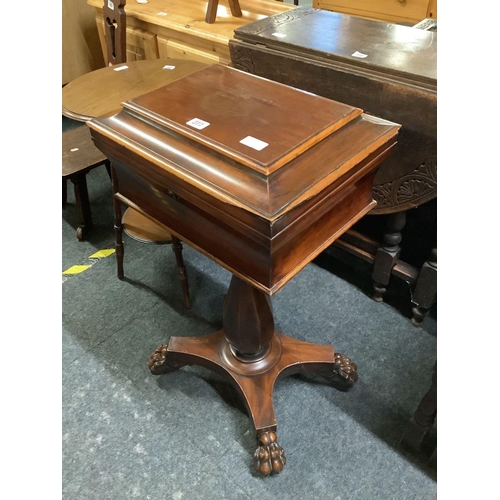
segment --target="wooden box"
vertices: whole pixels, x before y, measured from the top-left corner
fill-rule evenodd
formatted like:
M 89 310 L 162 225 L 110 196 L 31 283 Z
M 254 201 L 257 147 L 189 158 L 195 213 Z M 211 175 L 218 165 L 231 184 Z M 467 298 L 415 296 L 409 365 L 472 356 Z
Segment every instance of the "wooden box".
M 391 213 L 415 207 L 436 197 L 437 187 L 436 171 L 437 127 L 437 33 L 328 11 L 300 7 L 292 11 L 272 16 L 236 29 L 229 45 L 233 67 L 363 109 L 367 113 L 402 124 L 395 153 L 381 166 L 375 179 L 373 193 L 378 205 L 373 213 Z
M 167 226 L 171 232 L 265 293 L 272 295 L 313 258 L 375 205 L 371 192 L 376 166 L 389 155 L 396 142 L 399 125 L 363 114 L 361 109 L 298 90 L 221 65 L 213 65 L 152 92 L 125 103 L 122 112 L 92 120 L 89 124 L 94 142 L 111 161 L 114 171 L 113 189 L 115 197 Z

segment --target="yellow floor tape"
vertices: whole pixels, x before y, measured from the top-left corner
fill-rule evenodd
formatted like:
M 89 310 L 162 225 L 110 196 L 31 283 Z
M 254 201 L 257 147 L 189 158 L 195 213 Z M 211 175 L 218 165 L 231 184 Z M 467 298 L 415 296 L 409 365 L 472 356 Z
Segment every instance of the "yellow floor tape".
M 82 272 L 91 267 L 93 266 L 89 264 L 90 265 L 75 265 L 66 270 L 61 274 L 66 275 L 71 275 L 78 274 Z
M 105 250 L 101 250 L 89 256 L 89 259 L 99 259 L 107 257 L 115 253 L 115 249 L 103 249 Z
M 104 249 L 96 252 L 90 256 L 88 258 L 89 263 L 77 265 L 74 265 L 62 272 L 63 278 L 63 283 L 66 281 L 67 277 L 80 274 L 93 266 L 97 262 L 102 259 L 107 257 L 115 253 L 115 249 Z

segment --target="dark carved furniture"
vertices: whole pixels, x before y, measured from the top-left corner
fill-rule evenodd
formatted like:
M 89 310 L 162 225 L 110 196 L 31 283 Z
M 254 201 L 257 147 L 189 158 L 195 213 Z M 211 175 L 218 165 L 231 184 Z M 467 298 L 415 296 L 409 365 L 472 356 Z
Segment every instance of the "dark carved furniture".
M 234 37 L 229 44 L 233 67 L 361 108 L 367 113 L 402 124 L 397 146 L 393 155 L 383 162 L 374 180 L 373 195 L 378 204 L 369 215 L 380 215 L 387 219 L 387 227 L 380 243 L 353 229 L 337 241 L 336 245 L 353 254 L 373 263 L 373 282 L 376 300 L 381 300 L 392 275 L 396 275 L 415 285 L 419 272 L 417 268 L 399 260 L 401 235 L 405 222 L 405 211 L 419 206 L 435 198 L 437 191 L 437 164 L 436 160 L 437 140 L 437 33 L 425 22 L 416 27 L 403 26 L 327 11 L 300 7 L 291 11 L 266 18 L 236 29 Z
M 173 337 L 154 351 L 149 362 L 151 373 L 159 375 L 192 364 L 202 365 L 219 373 L 234 385 L 246 405 L 258 438 L 258 446 L 254 456 L 254 466 L 262 475 L 281 471 L 285 463 L 284 452 L 277 442 L 273 395 L 274 384 L 280 378 L 297 372 L 320 371 L 340 390 L 348 389 L 357 379 L 357 365 L 328 345 L 315 345 L 285 336 L 275 329 L 270 298 L 318 254 L 375 206 L 371 189 L 377 166 L 395 147 L 399 125 L 363 114 L 361 109 L 316 96 L 221 65 L 214 65 L 152 92 L 125 103 L 122 113 L 89 121 L 94 144 L 111 159 L 115 208 L 122 202 L 167 225 L 171 233 L 228 269 L 232 277 L 224 305 L 222 330 L 202 337 Z M 120 217 L 117 213 L 117 255 L 121 245 Z

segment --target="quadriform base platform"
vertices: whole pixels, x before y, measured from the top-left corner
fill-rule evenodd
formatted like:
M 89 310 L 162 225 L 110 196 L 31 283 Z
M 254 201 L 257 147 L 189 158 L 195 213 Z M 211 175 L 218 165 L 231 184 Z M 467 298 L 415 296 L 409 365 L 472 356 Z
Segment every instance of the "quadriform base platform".
M 234 385 L 246 405 L 257 435 L 258 445 L 254 457 L 254 468 L 264 475 L 280 472 L 286 462 L 284 451 L 277 442 L 277 424 L 273 406 L 273 389 L 277 380 L 293 373 L 315 371 L 327 376 L 336 388 L 346 391 L 357 379 L 357 367 L 349 358 L 336 352 L 331 345 L 318 345 L 295 340 L 275 330 L 270 298 L 306 265 L 375 205 L 371 193 L 376 168 L 390 153 L 396 142 L 399 125 L 362 114 L 362 110 L 220 65 L 214 65 L 125 103 L 122 112 L 92 120 L 89 125 L 96 146 L 104 152 L 112 164 L 114 198 L 161 222 L 176 236 L 219 263 L 233 274 L 224 305 L 222 330 L 207 336 L 193 337 L 172 337 L 152 353 L 148 366 L 154 375 L 167 373 L 186 365 L 197 364 L 216 371 Z M 122 257 L 120 218 L 118 214 L 116 240 L 118 266 Z

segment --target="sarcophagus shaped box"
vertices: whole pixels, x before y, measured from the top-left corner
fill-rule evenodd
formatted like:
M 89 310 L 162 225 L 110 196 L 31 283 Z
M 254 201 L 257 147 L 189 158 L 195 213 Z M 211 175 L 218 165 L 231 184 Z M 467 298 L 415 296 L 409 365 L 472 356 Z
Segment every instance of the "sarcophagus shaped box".
M 123 104 L 123 110 L 112 116 L 100 117 L 89 122 L 94 143 L 110 158 L 114 171 L 114 196 L 144 214 L 164 224 L 175 235 L 215 260 L 233 273 L 269 295 L 273 294 L 320 252 L 373 207 L 372 184 L 377 167 L 395 145 L 399 125 L 363 114 L 361 109 L 301 91 L 221 65 L 214 65 Z
M 437 136 L 437 32 L 430 31 L 318 9 L 299 7 L 289 12 L 275 15 L 235 29 L 234 39 L 229 42 L 232 67 L 360 108 L 366 113 L 399 123 L 402 127 L 398 136 L 398 144 L 390 158 L 381 166 L 374 181 L 374 197 L 378 204 L 372 213 L 377 214 L 397 212 L 418 206 L 436 197 L 437 187 L 436 164 Z

